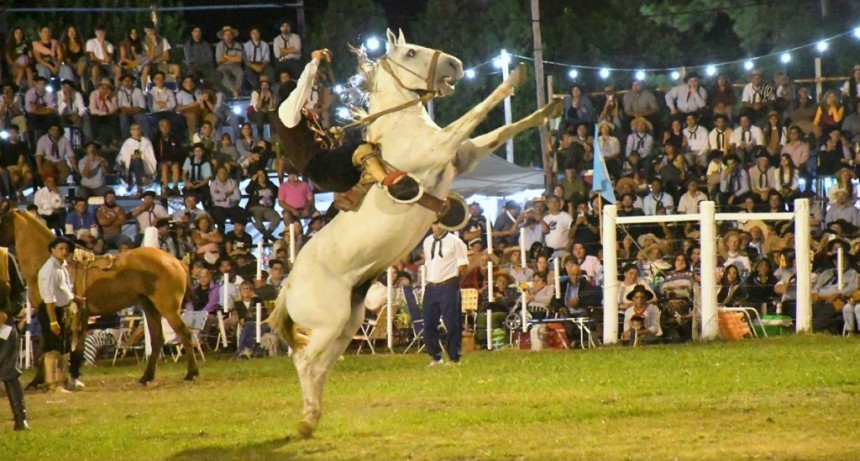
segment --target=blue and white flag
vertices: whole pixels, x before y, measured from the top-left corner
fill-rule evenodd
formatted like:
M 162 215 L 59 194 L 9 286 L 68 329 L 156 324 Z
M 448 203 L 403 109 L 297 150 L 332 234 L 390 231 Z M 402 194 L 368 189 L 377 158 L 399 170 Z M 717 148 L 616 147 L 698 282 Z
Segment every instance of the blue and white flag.
M 602 196 L 604 200 L 612 204 L 616 203 L 613 185 L 610 179 L 603 155 L 600 149 L 599 142 L 599 130 L 596 126 L 593 141 L 593 182 L 592 191 L 597 192 Z

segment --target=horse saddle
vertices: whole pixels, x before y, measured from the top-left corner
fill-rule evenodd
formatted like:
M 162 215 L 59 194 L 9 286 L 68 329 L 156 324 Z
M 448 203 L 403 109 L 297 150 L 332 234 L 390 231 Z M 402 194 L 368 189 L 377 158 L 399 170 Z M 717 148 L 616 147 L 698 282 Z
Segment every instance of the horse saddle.
M 103 270 L 107 270 L 111 268 L 115 260 L 114 255 L 97 255 L 91 251 L 86 249 L 76 248 L 73 253 L 72 262 L 80 264 L 87 269 L 95 268 Z

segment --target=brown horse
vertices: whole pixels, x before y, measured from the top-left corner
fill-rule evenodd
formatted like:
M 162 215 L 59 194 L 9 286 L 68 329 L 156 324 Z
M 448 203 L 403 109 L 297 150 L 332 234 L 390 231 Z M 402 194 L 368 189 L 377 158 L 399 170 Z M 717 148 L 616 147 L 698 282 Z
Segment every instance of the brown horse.
M 187 351 L 192 351 L 192 335 L 180 316 L 184 296 L 188 285 L 185 268 L 179 260 L 158 248 L 138 248 L 109 258 L 103 257 L 91 262 L 75 262 L 70 265 L 70 271 L 75 281 L 75 292 L 86 299 L 86 314 L 99 315 L 117 312 L 134 305 L 143 306 L 151 337 L 152 353 L 149 358 L 146 370 L 138 382 L 146 384 L 154 379 L 155 370 L 164 342 L 161 319 L 162 315 L 178 335 Z M 0 245 L 15 245 L 22 272 L 29 289 L 30 302 L 34 306 L 39 306 L 42 300 L 38 288 L 38 272 L 50 256 L 48 245 L 55 236 L 43 223 L 25 211 L 14 209 L 0 217 Z M 193 380 L 199 373 L 195 354 L 187 353 L 188 368 L 185 380 Z

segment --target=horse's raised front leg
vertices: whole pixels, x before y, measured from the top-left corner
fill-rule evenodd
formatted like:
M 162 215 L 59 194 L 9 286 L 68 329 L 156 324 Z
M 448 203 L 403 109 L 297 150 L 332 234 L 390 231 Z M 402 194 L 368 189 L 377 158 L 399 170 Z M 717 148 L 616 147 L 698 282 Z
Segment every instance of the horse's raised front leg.
M 520 63 L 510 74 L 508 78 L 500 85 L 484 100 L 458 119 L 444 128 L 442 132 L 446 133 L 458 142 L 467 139 L 477 126 L 483 122 L 489 112 L 499 104 L 507 97 L 513 95 L 516 88 L 523 85 L 526 81 L 526 66 Z
M 474 138 L 465 140 L 458 149 L 454 165 L 457 169 L 458 174 L 468 172 L 474 169 L 478 163 L 509 140 L 514 136 L 528 129 L 536 127 L 546 122 L 548 118 L 555 116 L 562 106 L 562 99 L 557 99 L 526 117 L 509 125 L 505 125 L 490 132 Z

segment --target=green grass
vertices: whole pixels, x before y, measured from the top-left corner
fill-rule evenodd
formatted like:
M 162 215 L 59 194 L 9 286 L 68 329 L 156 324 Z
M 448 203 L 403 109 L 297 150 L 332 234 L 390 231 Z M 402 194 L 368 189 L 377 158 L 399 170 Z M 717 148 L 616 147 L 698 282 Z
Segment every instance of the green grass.
M 347 355 L 330 376 L 326 394 L 324 417 L 314 440 L 285 442 L 300 418 L 300 397 L 294 369 L 288 358 L 229 361 L 212 358 L 201 367 L 202 377 L 194 384 L 181 383 L 185 364 L 161 363 L 158 386 L 143 389 L 135 383 L 143 368 L 134 366 L 86 368 L 86 390 L 72 395 L 26 394 L 34 431 L 13 434 L 5 401 L 0 404 L 0 456 L 3 460 L 54 459 L 92 460 L 343 459 L 804 459 L 848 460 L 860 458 L 860 438 L 857 433 L 860 410 L 860 340 L 825 336 L 803 336 L 744 342 L 652 347 L 637 349 L 615 347 L 586 351 L 516 351 L 478 352 L 466 355 L 462 366 L 427 368 L 427 355 Z

